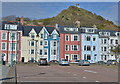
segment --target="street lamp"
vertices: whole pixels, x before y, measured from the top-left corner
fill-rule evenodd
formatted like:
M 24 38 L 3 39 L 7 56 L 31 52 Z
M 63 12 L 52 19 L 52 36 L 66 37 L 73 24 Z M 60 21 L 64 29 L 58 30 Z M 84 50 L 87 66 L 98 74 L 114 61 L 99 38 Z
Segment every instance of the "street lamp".
M 13 67 L 13 43 L 14 35 L 13 32 L 11 37 L 12 39 L 12 50 L 11 61 L 11 67 Z

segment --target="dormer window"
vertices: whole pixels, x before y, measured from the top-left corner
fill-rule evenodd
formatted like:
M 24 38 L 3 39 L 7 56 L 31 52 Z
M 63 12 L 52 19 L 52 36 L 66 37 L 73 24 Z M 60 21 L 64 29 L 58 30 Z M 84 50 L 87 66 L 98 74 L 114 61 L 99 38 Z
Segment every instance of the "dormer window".
M 56 34 L 53 34 L 53 39 L 56 39 Z
M 7 24 L 5 24 L 5 29 L 11 29 L 16 30 L 17 29 L 17 25 Z
M 34 33 L 31 33 L 31 38 L 34 39 L 35 37 Z
M 78 31 L 78 28 L 64 28 L 65 31 Z

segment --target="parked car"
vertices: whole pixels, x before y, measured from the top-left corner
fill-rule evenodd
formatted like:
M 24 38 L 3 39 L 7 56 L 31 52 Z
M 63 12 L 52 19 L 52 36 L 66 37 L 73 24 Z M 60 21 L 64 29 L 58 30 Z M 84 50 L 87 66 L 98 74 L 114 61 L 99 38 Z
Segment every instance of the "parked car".
M 35 60 L 28 60 L 29 63 L 37 63 L 37 61 Z
M 80 60 L 78 63 L 78 65 L 83 66 L 84 65 L 88 65 L 89 67 L 90 63 L 88 60 Z
M 103 61 L 98 61 L 97 64 L 105 64 L 105 62 Z
M 59 65 L 69 65 L 69 63 L 67 59 L 62 59 L 59 63 Z
M 39 63 L 38 61 L 38 65 L 48 65 L 47 58 L 40 58 Z
M 109 60 L 105 63 L 108 65 L 116 65 L 117 63 L 117 61 L 115 60 Z
M 50 63 L 60 63 L 56 60 L 51 60 Z

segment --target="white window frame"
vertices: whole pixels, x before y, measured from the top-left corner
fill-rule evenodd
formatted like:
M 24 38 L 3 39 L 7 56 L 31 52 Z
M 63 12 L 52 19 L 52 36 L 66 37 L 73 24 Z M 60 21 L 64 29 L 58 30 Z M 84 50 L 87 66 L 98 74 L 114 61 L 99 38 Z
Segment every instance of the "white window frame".
M 52 56 L 56 56 L 57 54 L 57 49 L 51 49 L 51 54 Z M 56 50 L 56 54 L 52 53 L 55 51 L 53 50 Z
M 6 50 L 6 42 L 3 42 L 1 44 L 1 50 Z M 2 49 L 3 47 L 2 48 L 3 43 L 5 43 L 5 49 Z
M 53 47 L 56 47 L 57 45 L 57 41 L 53 41 Z M 54 46 L 54 42 L 56 42 L 56 46 Z
M 35 49 L 30 49 L 30 53 L 31 55 L 35 55 Z M 32 50 L 34 50 L 34 54 L 31 53 Z
M 71 60 L 73 60 L 73 56 L 76 55 L 77 55 L 77 60 L 79 60 L 79 55 L 77 54 L 71 54 Z
M 9 51 L 13 51 L 12 50 L 12 43 L 10 43 L 9 44 Z M 14 52 L 16 49 L 16 43 L 14 43 L 13 44 L 15 44 L 15 49 L 13 49 Z
M 65 35 L 65 41 L 69 41 L 69 36 L 70 35 Z M 68 36 L 68 40 L 66 40 L 66 37 Z
M 79 35 L 75 34 L 72 34 L 71 37 L 71 41 L 79 41 Z M 77 40 L 74 40 L 74 36 L 77 36 Z
M 79 45 L 75 45 L 71 45 L 71 51 L 79 51 Z M 77 50 L 72 50 L 72 46 L 73 46 L 74 49 L 74 46 L 77 46 Z
M 47 56 L 48 56 L 48 49 L 46 48 L 44 48 L 44 55 Z M 47 50 L 47 55 L 45 55 L 45 50 Z
M 13 39 L 13 41 L 16 41 L 16 33 L 15 32 L 10 32 L 9 35 L 9 40 L 12 41 L 12 38 L 13 37 L 11 37 L 13 33 L 15 33 L 15 39 Z
M 8 33 L 2 33 L 1 36 L 2 41 L 3 40 L 7 40 L 7 34 Z M 5 39 L 2 38 L 3 36 L 3 34 L 6 34 L 5 37 Z
M 30 42 L 31 47 L 32 47 L 35 46 L 35 41 L 31 41 L 30 40 L 31 44 Z M 33 46 L 31 45 L 32 43 L 33 42 L 34 44 Z
M 86 41 L 91 41 L 91 36 L 86 36 Z M 87 39 L 87 37 L 90 37 L 90 40 Z
M 48 46 L 48 41 L 46 39 L 44 42 L 44 46 Z M 45 42 L 47 42 L 47 45 L 45 45 Z
M 39 51 L 39 55 L 42 56 L 43 54 L 43 49 L 40 48 Z M 40 50 L 42 50 L 42 55 L 40 54 Z
M 42 39 L 40 42 L 40 46 L 44 46 L 43 45 L 44 41 L 43 43 Z M 41 44 L 42 41 L 42 45 Z
M 69 50 L 69 46 L 67 43 L 65 46 L 65 51 L 70 51 Z M 68 45 L 68 49 L 66 50 L 66 46 Z

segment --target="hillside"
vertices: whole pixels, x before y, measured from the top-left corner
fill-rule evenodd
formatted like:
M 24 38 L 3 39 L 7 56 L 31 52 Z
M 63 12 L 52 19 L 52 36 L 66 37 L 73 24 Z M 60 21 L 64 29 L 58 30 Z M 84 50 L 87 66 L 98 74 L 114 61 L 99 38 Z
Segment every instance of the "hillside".
M 43 25 L 55 25 L 56 23 L 63 26 L 71 26 L 75 25 L 75 21 L 79 20 L 81 22 L 81 26 L 85 26 L 90 27 L 94 25 L 98 26 L 97 27 L 97 28 L 102 29 L 109 29 L 116 30 L 119 28 L 111 21 L 109 21 L 98 15 L 91 13 L 91 12 L 81 8 L 79 8 L 75 6 L 70 6 L 68 9 L 64 10 L 55 17 L 51 18 L 49 18 L 43 19 L 38 21 L 43 23 Z

